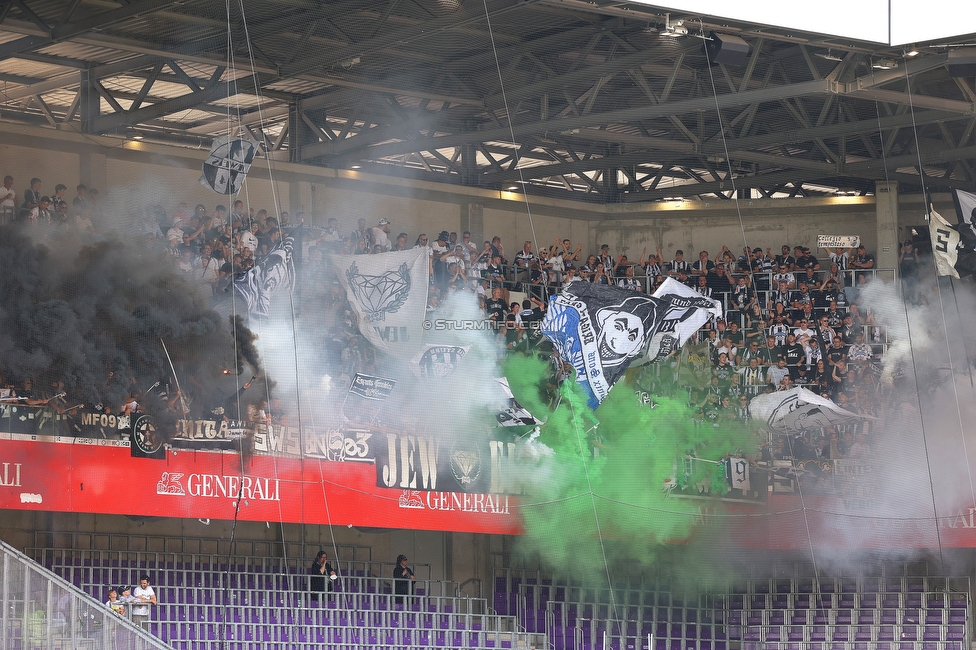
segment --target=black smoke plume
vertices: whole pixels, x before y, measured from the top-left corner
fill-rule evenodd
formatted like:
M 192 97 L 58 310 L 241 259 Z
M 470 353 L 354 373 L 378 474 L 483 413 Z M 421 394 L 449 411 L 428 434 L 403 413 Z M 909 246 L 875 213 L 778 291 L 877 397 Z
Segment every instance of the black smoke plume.
M 0 368 L 5 384 L 20 387 L 27 378 L 33 380 L 34 390 L 44 392 L 56 382 L 62 382 L 68 403 L 84 403 L 89 409 L 101 405 L 116 412 L 131 394 L 137 396 L 144 407 L 166 422 L 177 418 L 166 415 L 188 403 L 192 418 L 211 401 L 208 393 L 239 355 L 257 372 L 260 362 L 253 343 L 256 337 L 240 321 L 229 324 L 209 306 L 207 295 L 178 273 L 171 257 L 144 240 L 111 239 L 80 247 L 68 237 L 49 237 L 43 245 L 31 239 L 36 233 L 6 226 L 0 229 Z M 184 398 L 173 405 L 177 379 Z M 168 350 L 178 377 L 174 378 L 162 342 Z

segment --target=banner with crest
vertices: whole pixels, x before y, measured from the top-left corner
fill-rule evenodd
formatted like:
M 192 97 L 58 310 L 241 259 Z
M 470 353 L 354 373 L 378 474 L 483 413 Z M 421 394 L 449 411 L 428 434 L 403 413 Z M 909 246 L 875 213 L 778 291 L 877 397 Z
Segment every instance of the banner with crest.
M 378 349 L 399 358 L 410 358 L 419 350 L 422 343 L 423 325 L 426 315 L 427 296 L 429 281 L 429 261 L 426 249 L 419 248 L 398 252 L 391 252 L 373 255 L 331 255 L 330 260 L 338 274 L 340 283 L 357 318 L 359 328 L 364 337 Z
M 215 139 L 208 156 L 203 164 L 202 173 L 200 180 L 201 184 L 219 194 L 235 196 L 242 187 L 257 151 L 256 145 L 253 141 L 243 138 L 232 136 L 223 136 Z

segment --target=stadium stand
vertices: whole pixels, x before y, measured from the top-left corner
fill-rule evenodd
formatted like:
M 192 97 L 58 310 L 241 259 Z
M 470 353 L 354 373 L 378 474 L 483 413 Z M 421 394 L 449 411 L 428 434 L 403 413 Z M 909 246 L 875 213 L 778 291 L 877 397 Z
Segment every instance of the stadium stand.
M 563 650 L 963 650 L 970 645 L 970 579 L 932 575 L 924 563 L 905 564 L 889 563 L 858 576 L 815 576 L 808 567 L 795 567 L 793 577 L 745 581 L 695 592 L 661 576 L 634 574 L 612 590 L 561 579 L 544 571 L 495 567 L 492 601 L 462 595 L 457 582 L 430 579 L 430 567 L 418 566 L 419 579 L 414 594 L 398 604 L 392 588 L 392 563 L 371 561 L 369 548 L 348 545 L 341 548 L 336 589 L 313 599 L 302 559 L 262 555 L 105 550 L 34 547 L 27 550 L 38 562 L 31 570 L 49 569 L 81 591 L 99 598 L 107 584 L 128 584 L 144 573 L 151 575 L 160 601 L 147 630 L 162 643 L 181 650 L 265 650 L 417 648 L 545 648 Z M 116 546 L 145 540 L 117 535 Z M 238 541 L 245 552 L 267 542 Z M 93 599 L 86 604 L 104 618 L 104 608 Z M 147 637 L 125 622 L 116 627 L 132 628 L 141 640 Z M 196 540 L 201 547 L 217 540 Z
M 292 650 L 327 647 L 334 650 L 441 647 L 480 649 L 525 647 L 514 616 L 491 613 L 485 599 L 461 596 L 458 582 L 422 578 L 416 581 L 413 595 L 405 596 L 402 604 L 392 591 L 392 563 L 375 562 L 368 559 L 338 560 L 336 590 L 313 598 L 304 561 L 257 555 L 220 556 L 213 554 L 34 547 L 29 550 L 38 563 L 92 596 L 98 596 L 110 585 L 135 583 L 141 574 L 150 574 L 160 603 L 151 616 L 149 631 L 168 646 L 182 650 L 214 650 L 218 648 Z M 340 556 L 369 558 L 369 548 L 340 546 Z M 132 544 L 132 537 L 119 535 L 116 545 Z M 430 576 L 430 566 L 415 567 L 422 576 Z M 199 547 L 218 540 L 196 540 Z M 237 540 L 243 548 L 250 543 L 246 540 Z
M 646 577 L 644 584 L 621 584 L 612 590 L 592 588 L 548 577 L 538 571 L 496 569 L 493 601 L 498 608 L 516 606 L 519 621 L 527 631 L 545 631 L 548 647 L 558 650 L 729 650 L 736 647 L 745 650 L 960 650 L 969 647 L 970 584 L 968 579 L 911 574 L 903 567 L 894 574 L 853 577 L 801 577 L 751 581 L 703 594 L 685 594 L 669 582 Z

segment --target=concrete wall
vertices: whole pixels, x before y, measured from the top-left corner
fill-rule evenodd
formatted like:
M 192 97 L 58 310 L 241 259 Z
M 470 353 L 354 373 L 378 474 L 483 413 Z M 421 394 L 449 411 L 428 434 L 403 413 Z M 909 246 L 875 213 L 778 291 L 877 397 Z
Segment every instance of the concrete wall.
M 666 259 L 673 258 L 675 251 L 681 249 L 689 261 L 697 260 L 699 251 L 706 250 L 714 260 L 725 245 L 738 256 L 745 246 L 770 248 L 772 255 L 779 254 L 782 245 L 816 247 L 817 235 L 858 235 L 869 249 L 873 251 L 876 241 L 874 198 L 866 197 L 842 199 L 824 200 L 787 199 L 772 201 L 741 201 L 738 210 L 733 202 L 689 202 L 649 206 L 620 213 L 614 210 L 604 219 L 594 223 L 595 246 L 609 244 L 611 251 L 627 254 L 630 259 L 637 259 L 645 246 L 650 254 L 659 248 Z
M 304 211 L 309 222 L 322 224 L 334 216 L 345 234 L 352 231 L 361 216 L 372 226 L 383 216 L 392 222 L 391 233 L 407 232 L 411 244 L 422 231 L 433 238 L 441 230 L 456 231 L 471 230 L 477 242 L 499 235 L 511 255 L 527 240 L 535 240 L 537 247 L 551 245 L 557 237 L 583 243 L 584 253 L 597 252 L 601 243 L 635 260 L 646 245 L 650 253 L 659 247 L 668 260 L 681 248 L 692 261 L 702 249 L 715 258 L 724 244 L 738 255 L 744 246 L 770 248 L 775 255 L 783 243 L 815 247 L 817 234 L 859 235 L 869 249 L 879 255 L 879 232 L 888 232 L 889 223 L 879 224 L 875 197 L 842 197 L 769 200 L 717 200 L 605 206 L 563 199 L 530 197 L 527 207 L 523 194 L 464 187 L 259 159 L 252 167 L 245 189 L 238 197 L 256 209 Z M 133 206 L 151 202 L 159 203 L 171 213 L 179 202 L 230 205 L 233 199 L 214 194 L 198 182 L 206 149 L 186 149 L 2 123 L 0 127 L 0 174 L 12 173 L 20 195 L 33 175 L 43 179 L 42 192 L 51 193 L 56 182 L 68 185 L 71 198 L 76 184 L 85 179 L 106 178 L 102 196 L 121 196 Z M 897 239 L 904 240 L 911 226 L 924 225 L 921 197 L 898 194 L 894 208 Z M 934 195 L 937 210 L 949 215 L 954 213 L 949 195 Z
M 53 193 L 56 184 L 63 183 L 68 187 L 67 197 L 72 197 L 79 182 L 80 166 L 78 152 L 56 152 L 41 150 L 32 147 L 9 144 L 10 140 L 0 136 L 0 176 L 10 175 L 14 177 L 13 189 L 17 191 L 19 205 L 23 200 L 24 191 L 28 189 L 30 179 L 36 177 L 42 179 L 42 192 Z

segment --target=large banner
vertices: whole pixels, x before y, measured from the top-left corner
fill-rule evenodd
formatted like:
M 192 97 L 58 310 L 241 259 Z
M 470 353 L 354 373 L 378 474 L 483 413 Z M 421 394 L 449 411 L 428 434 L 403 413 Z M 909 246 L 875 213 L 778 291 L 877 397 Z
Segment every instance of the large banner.
M 721 317 L 721 303 L 701 295 L 668 278 L 653 296 L 626 289 L 580 282 L 571 284 L 553 299 L 542 323 L 542 331 L 553 343 L 561 358 L 575 366 L 577 380 L 587 395 L 589 407 L 596 409 L 631 363 L 640 358 L 647 362 L 659 361 L 675 351 L 712 316 Z
M 401 358 L 410 358 L 420 349 L 423 335 L 423 323 L 426 317 L 427 293 L 429 278 L 429 259 L 426 249 L 418 248 L 406 251 L 369 255 L 331 255 L 330 259 L 336 270 L 350 305 L 355 313 L 360 331 L 367 340 L 380 350 Z
M 169 454 L 164 461 L 131 457 L 127 441 L 77 438 L 53 438 L 49 440 L 0 440 L 0 508 L 7 509 L 170 517 L 280 522 L 508 534 L 520 533 L 516 496 L 478 491 L 491 486 L 490 480 L 469 484 L 470 490 L 454 493 L 436 469 L 426 475 L 427 489 L 410 487 L 425 484 L 418 465 L 399 466 L 402 452 L 398 451 L 395 486 L 377 487 L 376 472 L 369 464 L 255 455 L 244 462 L 238 453 L 202 450 L 192 453 Z

